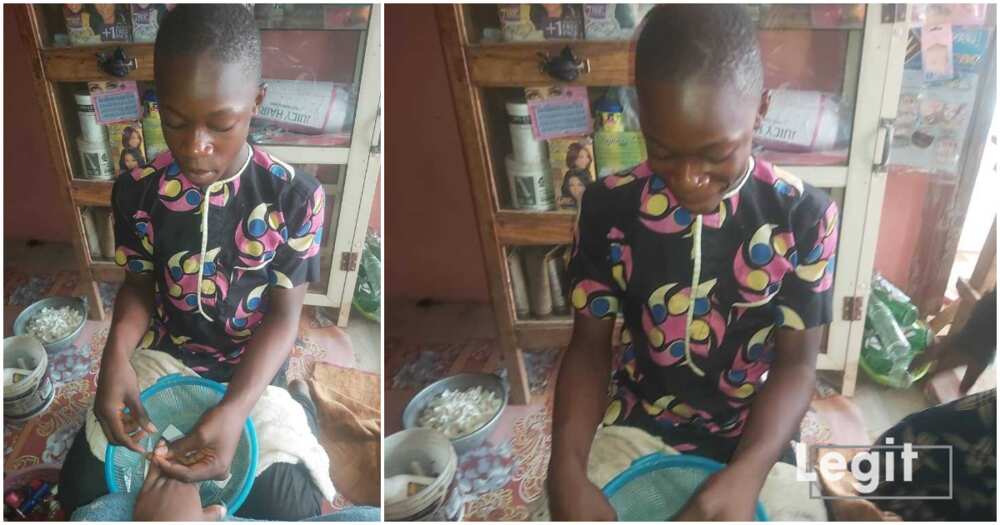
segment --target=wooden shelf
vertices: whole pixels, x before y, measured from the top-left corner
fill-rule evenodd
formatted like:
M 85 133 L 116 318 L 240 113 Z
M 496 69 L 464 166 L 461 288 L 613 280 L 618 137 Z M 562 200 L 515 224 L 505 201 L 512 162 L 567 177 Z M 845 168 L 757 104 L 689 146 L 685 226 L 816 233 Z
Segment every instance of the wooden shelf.
M 540 320 L 515 320 L 514 325 L 515 336 L 520 347 L 526 349 L 548 349 L 556 347 L 564 347 L 569 344 L 572 332 L 573 318 L 569 316 Z M 616 320 L 613 338 L 613 345 L 620 344 L 620 332 L 624 321 L 620 317 Z
M 112 261 L 100 260 L 98 261 L 92 261 L 89 266 L 94 280 L 102 282 L 116 282 L 124 280 L 124 270 Z
M 578 41 L 558 41 L 473 45 L 467 47 L 470 81 L 479 87 L 520 87 L 552 85 L 556 82 L 539 68 L 539 52 L 546 52 L 551 56 L 557 56 L 563 48 L 569 46 L 580 60 L 590 62 L 590 72 L 583 74 L 572 84 L 594 86 L 631 85 L 633 76 L 629 56 L 631 43 L 626 41 L 620 42 Z
M 81 206 L 92 206 L 111 207 L 111 194 L 114 181 L 98 181 L 90 180 L 72 179 L 70 184 L 71 192 L 75 204 Z
M 116 80 L 153 81 L 153 44 L 118 43 L 110 45 L 75 47 L 53 48 L 42 49 L 41 53 L 46 79 L 51 82 L 86 82 L 98 80 Z M 135 57 L 138 67 L 126 77 L 122 79 L 107 74 L 98 65 L 96 54 L 100 52 L 109 52 L 121 46 L 130 57 Z
M 495 222 L 498 240 L 502 245 L 534 245 L 567 244 L 573 241 L 573 228 L 575 217 L 574 213 L 540 212 L 530 212 L 510 210 L 502 210 L 497 212 Z

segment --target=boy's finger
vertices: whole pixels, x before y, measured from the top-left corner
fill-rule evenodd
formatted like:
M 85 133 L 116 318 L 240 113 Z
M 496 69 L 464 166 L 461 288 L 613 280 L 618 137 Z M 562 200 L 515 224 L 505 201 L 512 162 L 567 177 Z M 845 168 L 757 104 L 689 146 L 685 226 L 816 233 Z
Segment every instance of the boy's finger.
M 133 419 L 137 425 L 147 432 L 151 433 L 155 433 L 158 431 L 151 421 L 139 398 L 136 398 L 126 401 Z
M 128 436 L 124 429 L 121 417 L 113 417 L 106 420 L 100 420 L 106 436 L 110 442 L 127 448 L 141 454 L 145 454 L 146 451 L 141 448 L 135 441 Z
M 179 463 L 172 462 L 161 456 L 155 456 L 154 459 L 158 464 L 163 474 L 171 478 L 188 483 L 199 482 L 212 478 L 212 473 L 206 472 L 206 468 L 197 467 L 193 468 Z

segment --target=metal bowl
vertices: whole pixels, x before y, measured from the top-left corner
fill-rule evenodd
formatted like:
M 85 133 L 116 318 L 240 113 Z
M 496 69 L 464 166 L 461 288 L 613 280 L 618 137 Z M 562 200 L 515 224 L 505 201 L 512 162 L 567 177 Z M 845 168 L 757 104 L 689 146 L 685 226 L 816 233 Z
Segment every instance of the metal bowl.
M 26 331 L 29 320 L 39 314 L 44 307 L 61 308 L 65 306 L 72 306 L 82 313 L 83 320 L 73 332 L 59 340 L 49 343 L 40 340 L 47 352 L 54 352 L 62 350 L 70 346 L 80 334 L 86 322 L 88 313 L 87 305 L 83 300 L 73 297 L 50 297 L 38 301 L 30 305 L 17 316 L 14 322 L 13 329 L 15 335 L 32 335 Z
M 464 373 L 447 377 L 435 382 L 418 392 L 406 406 L 403 415 L 403 425 L 405 429 L 419 428 L 418 421 L 420 414 L 430 401 L 447 389 L 454 390 L 464 390 L 478 386 L 482 387 L 495 393 L 501 401 L 501 407 L 492 418 L 478 429 L 462 437 L 450 439 L 456 451 L 460 455 L 481 445 L 493 432 L 507 404 L 508 392 L 508 387 L 505 381 L 496 374 L 478 373 Z

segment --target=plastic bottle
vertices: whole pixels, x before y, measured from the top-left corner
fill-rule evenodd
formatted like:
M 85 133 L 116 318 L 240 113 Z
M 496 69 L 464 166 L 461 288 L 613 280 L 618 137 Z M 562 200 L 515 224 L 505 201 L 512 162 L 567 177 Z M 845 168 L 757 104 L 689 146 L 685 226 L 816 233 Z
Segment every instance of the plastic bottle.
M 912 348 L 903 331 L 893 316 L 888 306 L 873 295 L 868 306 L 868 321 L 882 344 L 884 356 L 892 362 L 892 366 L 887 376 L 904 388 L 913 382 L 909 374 L 908 368 L 913 356 Z
M 872 291 L 874 295 L 887 306 L 892 313 L 894 317 L 901 326 L 909 326 L 919 319 L 919 310 L 912 302 L 911 298 L 881 275 L 877 273 L 872 277 Z

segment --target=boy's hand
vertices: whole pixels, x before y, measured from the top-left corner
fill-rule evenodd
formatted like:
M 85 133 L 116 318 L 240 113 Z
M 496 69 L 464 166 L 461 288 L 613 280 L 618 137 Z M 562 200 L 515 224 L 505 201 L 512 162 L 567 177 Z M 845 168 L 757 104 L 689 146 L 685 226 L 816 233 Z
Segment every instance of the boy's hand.
M 139 445 L 139 440 L 147 434 L 157 432 L 140 401 L 138 384 L 135 372 L 128 359 L 106 351 L 102 359 L 94 408 L 95 415 L 108 441 L 114 444 L 121 445 L 139 453 L 147 452 Z
M 561 476 L 550 471 L 550 477 L 548 483 L 548 490 L 551 520 L 556 521 L 617 521 L 617 514 L 599 488 L 587 479 L 585 472 L 575 475 Z
M 756 509 L 756 502 L 759 490 L 753 489 L 756 485 L 752 480 L 748 481 L 742 478 L 741 471 L 727 467 L 706 479 L 697 492 L 687 503 L 678 515 L 671 519 L 677 521 L 753 521 Z
M 156 461 L 150 461 L 149 469 L 134 508 L 133 519 L 137 521 L 221 521 L 225 516 L 225 508 L 220 505 L 213 505 L 202 509 L 198 488 L 196 484 L 182 482 L 165 476 Z M 154 457 L 166 455 L 168 450 L 162 439 L 154 453 Z
M 244 427 L 246 416 L 224 405 L 218 405 L 205 413 L 189 434 L 171 444 L 167 454 L 153 457 L 165 475 L 182 481 L 191 482 L 210 480 L 224 480 L 229 474 L 230 465 Z

